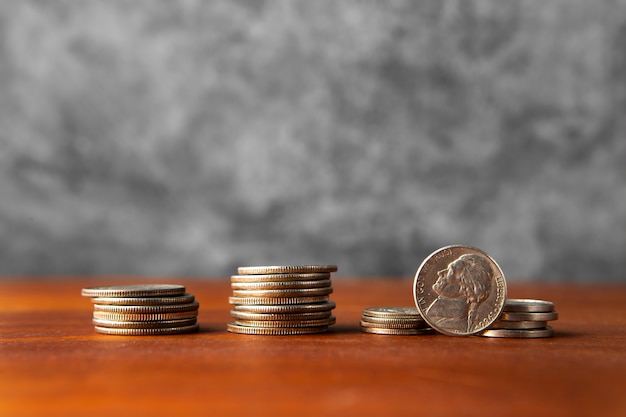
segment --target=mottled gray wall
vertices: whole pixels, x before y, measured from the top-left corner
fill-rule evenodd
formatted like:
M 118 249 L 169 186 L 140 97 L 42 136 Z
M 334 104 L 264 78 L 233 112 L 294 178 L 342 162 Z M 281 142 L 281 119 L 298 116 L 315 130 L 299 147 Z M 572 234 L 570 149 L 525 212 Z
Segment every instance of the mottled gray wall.
M 338 263 L 341 275 L 413 275 L 423 258 L 436 248 L 451 243 L 471 244 L 492 253 L 510 279 L 583 280 L 624 281 L 626 250 L 626 0 L 617 0 L 247 1 L 123 1 L 2 1 L 0 8 L 0 274 L 135 274 L 229 276 L 238 265 L 259 264 Z

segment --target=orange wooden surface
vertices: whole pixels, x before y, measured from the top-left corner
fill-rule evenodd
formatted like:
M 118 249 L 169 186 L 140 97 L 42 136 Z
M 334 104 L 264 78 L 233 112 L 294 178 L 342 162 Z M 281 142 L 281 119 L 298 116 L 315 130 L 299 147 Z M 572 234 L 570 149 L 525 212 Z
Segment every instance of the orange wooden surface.
M 118 278 L 80 279 L 70 277 L 49 282 L 23 281 L 0 281 L 0 416 L 130 416 L 145 415 L 352 416 L 467 416 L 626 416 L 626 285 L 590 285 L 509 283 L 509 298 L 543 298 L 554 302 L 561 318 L 553 323 L 555 338 L 526 340 L 442 336 L 380 336 L 361 333 L 358 322 L 364 307 L 383 305 L 413 305 L 410 279 L 361 279 L 333 278 L 336 324 L 328 334 L 301 336 L 249 336 L 226 333 L 225 326 L 230 319 L 228 297 L 231 292 L 229 280 Z M 129 337 L 96 335 L 91 324 L 92 302 L 79 295 L 83 286 L 162 282 L 185 284 L 200 302 L 199 319 L 202 331 L 191 335 Z

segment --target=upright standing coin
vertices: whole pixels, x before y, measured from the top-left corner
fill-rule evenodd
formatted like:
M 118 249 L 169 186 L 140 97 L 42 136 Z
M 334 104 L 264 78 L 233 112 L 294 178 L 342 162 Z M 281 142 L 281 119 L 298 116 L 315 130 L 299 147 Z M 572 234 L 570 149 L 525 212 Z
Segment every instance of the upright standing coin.
M 496 320 L 502 311 L 506 297 L 506 281 L 500 268 L 490 256 L 481 250 L 470 247 L 457 245 L 442 248 L 429 255 L 420 266 L 415 276 L 413 292 L 416 306 L 425 321 L 436 330 L 447 335 L 469 335 L 478 333 L 487 328 Z

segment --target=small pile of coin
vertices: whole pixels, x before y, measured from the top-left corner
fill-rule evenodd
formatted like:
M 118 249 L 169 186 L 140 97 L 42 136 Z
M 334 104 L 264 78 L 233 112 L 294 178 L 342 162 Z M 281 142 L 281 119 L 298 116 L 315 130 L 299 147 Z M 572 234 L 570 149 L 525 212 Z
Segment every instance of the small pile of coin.
M 416 307 L 370 307 L 364 309 L 360 323 L 363 332 L 374 334 L 393 335 L 420 335 L 433 333 L 433 329 L 425 322 Z
M 527 299 L 506 299 L 502 312 L 499 318 L 486 330 L 479 335 L 487 337 L 516 338 L 544 338 L 553 336 L 553 331 L 552 327 L 547 325 L 548 321 L 558 320 L 558 313 L 554 309 L 554 304 L 550 301 Z
M 231 286 L 234 294 L 228 300 L 234 307 L 231 314 L 235 321 L 227 324 L 227 331 L 235 333 L 257 335 L 295 335 L 327 332 L 330 325 L 334 324 L 336 319 L 330 312 L 336 307 L 329 297 L 333 290 L 330 273 L 338 270 L 335 265 L 304 265 L 302 266 L 255 266 L 238 268 L 238 275 L 231 276 Z
M 150 285 L 137 285 L 94 287 L 83 288 L 81 294 L 86 297 L 90 297 L 94 305 L 93 322 L 97 333 L 113 335 L 162 335 L 188 333 L 197 331 L 199 327 L 197 321 L 197 317 L 199 305 L 193 294 L 187 294 L 184 286 L 165 284 L 154 284 Z

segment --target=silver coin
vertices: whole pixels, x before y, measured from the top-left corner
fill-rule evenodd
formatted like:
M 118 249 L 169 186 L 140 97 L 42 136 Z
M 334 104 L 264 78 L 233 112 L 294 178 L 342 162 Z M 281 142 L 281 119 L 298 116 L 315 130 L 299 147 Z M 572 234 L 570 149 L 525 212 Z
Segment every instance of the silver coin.
M 485 337 L 510 338 L 545 338 L 552 337 L 554 333 L 552 327 L 549 326 L 542 329 L 492 329 L 486 330 L 478 335 Z
M 231 316 L 236 319 L 247 320 L 279 320 L 286 321 L 301 320 L 322 319 L 329 318 L 332 314 L 330 310 L 326 311 L 298 313 L 255 313 L 235 310 L 231 310 Z
M 229 299 L 229 303 L 235 305 L 294 305 L 299 304 L 322 303 L 329 301 L 329 296 L 314 296 L 292 297 L 241 297 L 231 296 Z
M 508 312 L 550 312 L 554 310 L 554 304 L 549 301 L 529 299 L 507 299 L 504 304 L 503 311 Z
M 379 324 L 382 326 L 389 324 L 406 324 L 416 326 L 422 326 L 427 324 L 420 316 L 413 318 L 405 318 L 383 317 L 377 317 L 362 315 L 361 320 L 370 323 Z
M 320 288 L 309 288 L 287 289 L 276 289 L 254 290 L 233 290 L 233 297 L 250 297 L 261 298 L 266 297 L 270 298 L 279 297 L 285 298 L 294 297 L 300 297 L 323 296 L 331 294 L 333 291 L 333 287 L 324 287 Z
M 185 287 L 181 285 L 163 284 L 150 284 L 146 285 L 132 285 L 110 286 L 102 286 L 82 288 L 81 295 L 88 297 L 141 297 L 164 296 L 181 295 L 185 294 Z
M 138 306 L 118 305 L 106 305 L 94 304 L 94 311 L 100 311 L 114 313 L 137 313 L 144 314 L 177 312 L 198 310 L 199 306 L 199 302 L 195 301 L 193 303 L 172 305 L 142 305 Z
M 318 273 L 298 273 L 268 274 L 246 275 L 231 275 L 231 283 L 251 283 L 274 282 L 287 282 L 308 281 L 329 280 L 332 274 L 328 272 L 320 272 Z
M 185 295 L 166 297 L 92 297 L 91 300 L 94 304 L 109 305 L 130 305 L 134 306 L 147 305 L 163 305 L 186 304 L 191 303 L 196 300 L 193 294 L 183 294 Z
M 329 326 L 335 324 L 336 320 L 335 316 L 330 316 L 329 318 L 305 320 L 291 320 L 287 321 L 283 320 L 276 321 L 268 320 L 245 320 L 237 319 L 234 323 L 241 326 L 261 328 L 291 328 L 308 327 Z
M 253 335 L 268 335 L 275 336 L 298 335 L 321 333 L 328 331 L 328 326 L 309 327 L 287 328 L 263 328 L 243 326 L 236 323 L 228 323 L 227 327 L 227 331 L 233 333 Z
M 415 276 L 413 292 L 416 305 L 421 315 L 429 325 L 439 332 L 450 335 L 468 335 L 475 334 L 489 327 L 499 316 L 503 308 L 506 297 L 506 281 L 500 267 L 487 253 L 475 248 L 457 245 L 441 248 L 427 257 L 420 266 Z
M 547 321 L 504 321 L 496 320 L 488 329 L 530 329 L 545 328 L 547 325 Z
M 552 311 L 550 312 L 503 312 L 499 318 L 500 321 L 552 321 L 558 319 L 558 311 Z
M 132 329 L 146 329 L 169 328 L 176 328 L 194 325 L 198 322 L 195 317 L 193 318 L 174 320 L 150 321 L 121 321 L 109 320 L 94 318 L 91 322 L 96 326 L 109 328 Z
M 295 289 L 306 289 L 326 287 L 330 287 L 332 283 L 330 279 L 324 279 L 326 280 L 306 281 L 272 281 L 250 282 L 232 282 L 230 287 L 234 290 L 272 290 Z
M 395 329 L 383 328 L 365 327 L 361 327 L 362 332 L 366 333 L 384 335 L 401 335 L 405 336 L 416 335 L 424 335 L 433 334 L 434 332 L 432 328 L 414 329 Z
M 171 320 L 196 318 L 199 310 L 195 310 L 177 312 L 155 313 L 117 313 L 98 311 L 93 311 L 93 318 L 95 319 L 113 321 L 140 321 L 145 322 Z
M 159 335 L 181 334 L 195 332 L 199 329 L 199 325 L 197 323 L 193 325 L 177 327 L 158 328 L 146 329 L 147 328 L 137 329 L 113 328 L 98 326 L 94 326 L 96 332 L 103 334 L 126 336 L 136 336 Z
M 240 304 L 235 307 L 233 311 L 257 313 L 274 313 L 278 314 L 291 313 L 299 313 L 312 312 L 329 311 L 335 309 L 336 305 L 334 301 L 327 300 L 329 301 L 322 302 L 299 304 L 273 305 L 254 304 L 246 305 Z
M 361 320 L 360 323 L 361 327 L 375 328 L 398 329 L 417 329 L 430 328 L 425 322 L 417 323 L 416 322 L 412 323 L 391 322 L 385 323 L 375 323 L 364 320 Z
M 336 265 L 303 265 L 299 266 L 260 266 L 238 267 L 238 274 L 243 275 L 253 275 L 280 274 L 311 273 L 334 272 L 338 269 Z
M 363 310 L 363 316 L 381 318 L 401 318 L 418 319 L 423 320 L 417 308 L 413 307 L 368 307 Z

